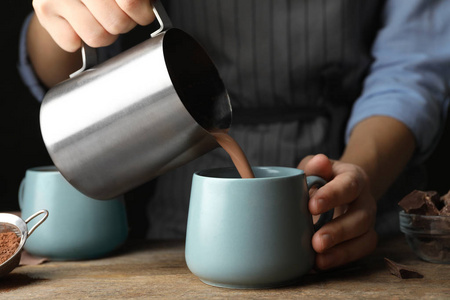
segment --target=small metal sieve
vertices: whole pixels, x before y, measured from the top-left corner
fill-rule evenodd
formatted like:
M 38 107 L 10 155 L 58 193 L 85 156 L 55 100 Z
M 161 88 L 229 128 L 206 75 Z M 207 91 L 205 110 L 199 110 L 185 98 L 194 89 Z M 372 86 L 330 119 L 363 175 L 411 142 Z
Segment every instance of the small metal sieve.
M 0 232 L 13 232 L 20 238 L 20 242 L 18 247 L 13 255 L 7 260 L 0 265 L 0 277 L 6 275 L 19 265 L 21 256 L 21 251 L 27 239 L 34 231 L 34 230 L 46 220 L 48 216 L 48 210 L 40 210 L 31 216 L 25 221 L 21 218 L 13 214 L 5 213 L 0 213 Z M 30 221 L 36 217 L 42 214 L 44 214 L 43 218 L 36 223 L 29 231 L 27 225 Z

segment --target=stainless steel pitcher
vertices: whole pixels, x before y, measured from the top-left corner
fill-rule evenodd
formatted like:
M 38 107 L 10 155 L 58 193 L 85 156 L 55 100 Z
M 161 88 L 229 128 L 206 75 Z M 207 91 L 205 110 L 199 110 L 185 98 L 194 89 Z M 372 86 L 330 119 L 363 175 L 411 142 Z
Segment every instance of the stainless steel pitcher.
M 153 10 L 160 26 L 151 38 L 103 63 L 95 65 L 95 50 L 83 46 L 83 68 L 75 73 L 70 78 L 49 90 L 42 103 L 40 114 L 41 131 L 45 145 L 55 165 L 66 179 L 77 189 L 88 196 L 97 199 L 110 199 L 196 158 L 219 146 L 207 131 L 230 128 L 231 120 L 231 107 L 228 94 L 215 66 L 204 50 L 191 36 L 179 29 L 173 28 L 160 2 L 155 1 Z

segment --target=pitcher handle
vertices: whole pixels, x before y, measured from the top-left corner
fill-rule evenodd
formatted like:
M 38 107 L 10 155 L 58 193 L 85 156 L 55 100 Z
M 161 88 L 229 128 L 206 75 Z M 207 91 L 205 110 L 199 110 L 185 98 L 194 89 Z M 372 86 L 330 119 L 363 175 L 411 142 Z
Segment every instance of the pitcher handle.
M 173 27 L 170 19 L 165 9 L 160 0 L 154 0 L 152 4 L 153 6 L 153 12 L 160 26 L 157 30 L 156 30 L 150 35 L 152 38 L 159 34 L 160 33 L 167 30 L 168 29 Z
M 172 27 L 172 23 L 169 17 L 160 0 L 152 0 L 153 12 L 156 19 L 159 24 L 159 28 L 150 34 L 151 39 L 152 38 Z M 98 64 L 98 60 L 97 53 L 96 49 L 89 46 L 83 42 L 81 47 L 82 61 L 82 65 L 80 69 L 69 75 L 70 79 L 71 78 L 75 77 L 80 74 L 84 71 L 93 67 Z
M 96 49 L 89 46 L 83 42 L 82 45 L 81 49 L 82 59 L 82 66 L 80 69 L 69 75 L 70 79 L 78 75 L 84 71 L 93 67 L 98 63 L 97 53 Z

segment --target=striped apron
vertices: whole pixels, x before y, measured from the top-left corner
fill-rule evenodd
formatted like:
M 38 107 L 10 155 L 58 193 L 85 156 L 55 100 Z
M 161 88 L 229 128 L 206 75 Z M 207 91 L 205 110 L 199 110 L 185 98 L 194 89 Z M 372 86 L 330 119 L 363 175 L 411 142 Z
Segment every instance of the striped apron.
M 233 120 L 230 133 L 242 147 L 252 166 L 266 166 L 270 165 L 296 167 L 303 157 L 310 154 L 324 153 L 332 158 L 339 158 L 343 151 L 345 126 L 352 105 L 361 92 L 363 81 L 372 61 L 370 50 L 377 31 L 381 24 L 381 17 L 384 1 L 334 0 L 172 0 L 163 2 L 175 27 L 181 28 L 197 39 L 205 48 L 218 68 L 230 96 L 233 109 Z M 168 173 L 127 194 L 132 234 L 149 238 L 183 238 L 185 234 L 191 181 L 193 172 L 206 168 L 231 166 L 232 162 L 223 149 L 218 148 L 188 164 Z

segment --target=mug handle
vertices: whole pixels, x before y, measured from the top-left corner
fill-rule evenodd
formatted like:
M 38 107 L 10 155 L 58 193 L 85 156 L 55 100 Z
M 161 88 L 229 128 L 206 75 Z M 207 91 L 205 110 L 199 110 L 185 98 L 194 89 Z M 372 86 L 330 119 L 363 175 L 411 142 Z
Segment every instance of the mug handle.
M 18 194 L 18 200 L 19 206 L 22 211 L 23 208 L 23 199 L 25 184 L 25 178 L 23 178 L 20 184 Z
M 333 208 L 328 211 L 320 215 L 319 219 L 314 225 L 314 231 L 318 231 L 322 226 L 333 219 L 334 212 L 334 208 Z M 314 186 L 318 186 L 319 188 L 326 184 L 328 182 L 322 178 L 318 176 L 307 176 L 306 179 L 308 190 L 308 191 Z
M 97 53 L 96 49 L 89 46 L 83 42 L 81 50 L 82 58 L 82 67 L 78 70 L 68 76 L 71 78 L 75 77 L 80 74 L 84 71 L 93 67 L 98 64 L 98 60 Z M 152 4 L 155 17 L 159 24 L 159 28 L 150 34 L 151 38 L 156 36 L 160 33 L 172 27 L 172 23 L 162 4 L 160 0 L 154 0 Z

